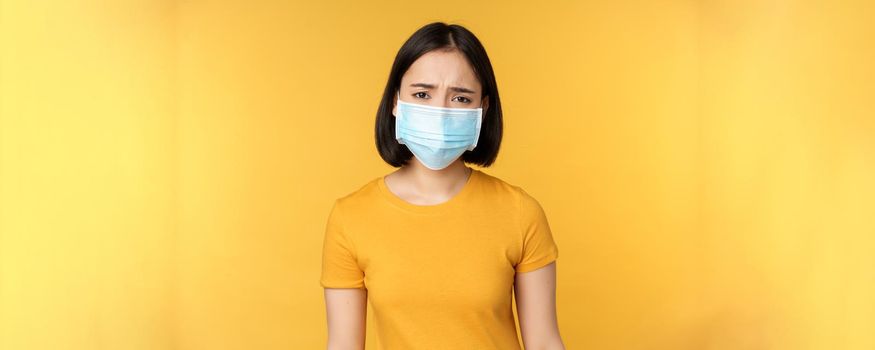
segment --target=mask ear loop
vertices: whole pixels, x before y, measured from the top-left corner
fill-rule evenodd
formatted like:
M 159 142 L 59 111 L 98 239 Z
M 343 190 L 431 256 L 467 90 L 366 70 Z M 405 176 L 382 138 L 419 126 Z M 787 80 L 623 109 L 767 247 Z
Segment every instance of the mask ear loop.
M 397 114 L 395 120 L 396 126 L 396 132 L 395 130 L 396 136 L 396 141 L 400 144 L 406 144 L 403 140 L 403 138 L 399 137 L 399 130 L 397 129 L 397 125 L 400 121 Z M 397 107 L 403 101 L 400 101 L 400 88 L 396 96 L 397 96 L 396 109 Z

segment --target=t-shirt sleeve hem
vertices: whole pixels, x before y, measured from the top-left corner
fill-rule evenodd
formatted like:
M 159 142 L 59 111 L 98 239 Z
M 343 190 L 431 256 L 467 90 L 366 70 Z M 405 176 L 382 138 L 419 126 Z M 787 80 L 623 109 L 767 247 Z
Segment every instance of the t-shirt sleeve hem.
M 553 261 L 557 260 L 558 256 L 558 252 L 554 250 L 548 255 L 538 260 L 524 264 L 518 264 L 515 269 L 515 271 L 521 273 L 536 270 L 547 265 Z
M 326 288 L 349 288 L 362 289 L 366 289 L 365 285 L 360 282 L 349 283 L 337 282 L 330 282 L 320 281 L 321 287 Z

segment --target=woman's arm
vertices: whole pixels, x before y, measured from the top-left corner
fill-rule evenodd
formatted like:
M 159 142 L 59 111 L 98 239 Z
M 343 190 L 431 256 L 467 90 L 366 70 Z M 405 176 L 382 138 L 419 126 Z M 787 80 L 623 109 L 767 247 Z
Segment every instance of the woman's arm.
M 328 328 L 327 350 L 360 350 L 365 349 L 365 342 L 367 289 L 361 288 L 324 288 Z
M 536 270 L 522 273 L 517 273 L 514 284 L 517 310 L 524 347 L 528 350 L 564 350 L 565 348 L 559 333 L 556 311 L 556 263 L 555 261 Z

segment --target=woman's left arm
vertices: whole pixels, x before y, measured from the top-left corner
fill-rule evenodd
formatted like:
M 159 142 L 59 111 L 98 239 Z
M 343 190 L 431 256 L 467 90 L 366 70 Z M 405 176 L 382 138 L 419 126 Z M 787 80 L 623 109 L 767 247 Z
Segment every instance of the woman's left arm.
M 564 350 L 565 348 L 559 333 L 556 309 L 556 263 L 555 261 L 536 270 L 516 274 L 514 285 L 517 310 L 525 350 Z

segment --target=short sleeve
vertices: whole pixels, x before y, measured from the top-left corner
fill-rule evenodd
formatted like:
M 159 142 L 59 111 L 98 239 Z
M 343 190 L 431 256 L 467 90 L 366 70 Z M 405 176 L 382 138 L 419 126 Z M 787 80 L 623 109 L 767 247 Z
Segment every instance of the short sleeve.
M 364 288 L 364 272 L 359 268 L 353 243 L 349 240 L 343 227 L 341 208 L 339 200 L 335 200 L 327 221 L 323 242 L 322 265 L 320 283 L 323 288 Z
M 519 214 L 523 248 L 521 258 L 515 268 L 516 272 L 527 272 L 532 271 L 547 265 L 558 258 L 558 248 L 553 238 L 551 229 L 548 222 L 545 212 L 537 200 L 520 188 L 520 193 Z

